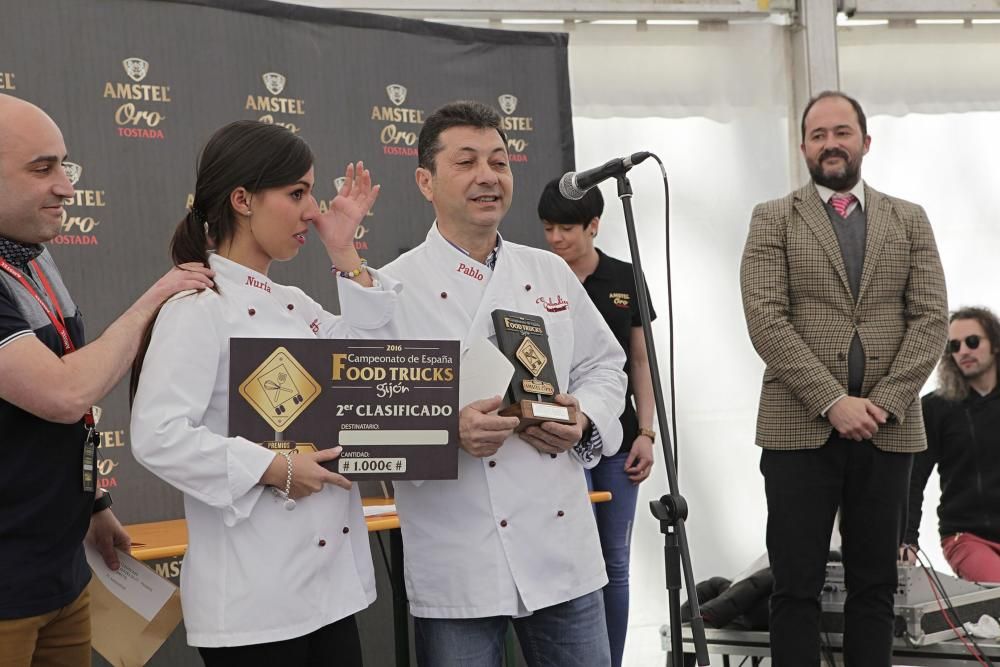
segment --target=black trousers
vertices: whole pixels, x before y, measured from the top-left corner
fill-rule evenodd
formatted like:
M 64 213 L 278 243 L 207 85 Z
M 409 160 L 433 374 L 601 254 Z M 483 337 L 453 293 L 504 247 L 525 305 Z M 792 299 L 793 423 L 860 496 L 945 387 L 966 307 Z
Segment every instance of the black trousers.
M 764 478 L 768 509 L 766 542 L 775 583 L 770 605 L 770 632 L 773 667 L 801 667 L 818 665 L 820 658 L 820 594 L 825 578 L 825 570 L 833 524 L 838 507 L 841 512 L 842 549 L 848 595 L 845 606 L 844 658 L 846 667 L 888 667 L 891 663 L 893 620 L 893 595 L 897 585 L 897 555 L 902 533 L 912 455 L 882 452 L 869 441 L 859 442 L 843 439 L 835 434 L 819 449 L 787 451 L 763 450 L 760 466 Z
M 321 628 L 305 636 L 276 642 L 230 647 L 209 648 L 199 647 L 199 651 L 206 667 L 363 667 L 360 639 L 355 619 L 353 615 Z

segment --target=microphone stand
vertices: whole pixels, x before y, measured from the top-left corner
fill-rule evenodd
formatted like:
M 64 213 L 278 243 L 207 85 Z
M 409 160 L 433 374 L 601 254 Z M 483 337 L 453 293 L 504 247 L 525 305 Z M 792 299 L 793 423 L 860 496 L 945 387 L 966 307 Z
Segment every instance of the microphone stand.
M 682 570 L 692 616 L 691 627 L 698 666 L 708 666 L 709 661 L 703 621 L 701 617 L 685 526 L 688 510 L 686 501 L 679 491 L 675 462 L 669 443 L 670 439 L 651 325 L 648 294 L 643 274 L 631 202 L 633 192 L 626 173 L 616 175 L 618 196 L 622 203 L 629 242 L 634 276 L 661 437 L 661 447 L 667 475 L 669 492 L 658 500 L 649 502 L 651 513 L 660 523 L 660 530 L 664 537 L 664 558 L 668 599 L 671 650 L 669 664 L 673 667 L 684 667 L 680 595 Z M 669 253 L 667 259 L 669 272 Z M 669 225 L 667 231 L 669 240 Z

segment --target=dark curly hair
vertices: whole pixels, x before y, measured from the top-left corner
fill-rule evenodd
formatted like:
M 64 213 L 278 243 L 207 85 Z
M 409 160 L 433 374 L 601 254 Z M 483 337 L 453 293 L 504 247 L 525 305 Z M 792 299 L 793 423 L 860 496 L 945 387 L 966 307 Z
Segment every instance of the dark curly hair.
M 954 360 L 954 355 L 946 348 L 943 353 L 937 369 L 938 379 L 938 386 L 936 393 L 947 400 L 956 401 L 964 400 L 969 395 L 969 383 Z M 997 355 L 1000 350 L 1000 321 L 994 313 L 986 307 L 976 306 L 962 308 L 953 312 L 948 322 L 952 323 L 958 320 L 974 320 L 982 327 L 990 344 L 993 355 Z

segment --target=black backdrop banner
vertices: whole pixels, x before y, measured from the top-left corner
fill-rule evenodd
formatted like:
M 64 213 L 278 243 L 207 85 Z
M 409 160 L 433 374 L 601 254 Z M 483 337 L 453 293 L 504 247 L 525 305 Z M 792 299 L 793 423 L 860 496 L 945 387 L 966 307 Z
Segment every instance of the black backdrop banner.
M 514 203 L 500 231 L 509 240 L 544 247 L 535 207 L 543 183 L 573 166 L 566 35 L 473 29 L 338 10 L 326 10 L 259 1 L 3 0 L 4 39 L 0 45 L 0 82 L 4 91 L 39 104 L 63 130 L 76 194 L 67 207 L 62 233 L 49 245 L 84 316 L 92 340 L 169 266 L 168 241 L 192 196 L 197 152 L 214 130 L 235 119 L 249 118 L 282 124 L 307 139 L 316 155 L 316 195 L 325 209 L 348 162 L 362 158 L 382 187 L 381 196 L 355 238 L 359 253 L 377 268 L 423 241 L 434 214 L 415 187 L 416 138 L 424 118 L 437 106 L 455 99 L 474 99 L 493 105 L 503 115 L 515 180 Z M 176 518 L 183 514 L 179 496 L 136 464 L 129 453 L 128 414 L 125 387 L 120 385 L 102 404 L 101 484 L 116 490 L 116 513 L 126 523 Z M 296 260 L 272 267 L 275 280 L 299 286 L 329 309 L 336 309 L 335 287 L 322 246 L 314 235 Z
M 68 170 L 77 192 L 67 206 L 62 232 L 49 246 L 86 320 L 88 335 L 92 340 L 169 267 L 168 240 L 192 198 L 197 152 L 214 130 L 233 120 L 247 118 L 280 124 L 307 139 L 316 156 L 316 197 L 326 207 L 348 162 L 363 159 L 382 188 L 381 196 L 356 236 L 356 248 L 374 266 L 380 266 L 423 241 L 434 215 L 415 187 L 416 139 L 423 120 L 437 106 L 456 99 L 476 99 L 498 108 L 504 120 L 515 183 L 514 203 L 500 231 L 511 241 L 545 247 L 534 209 L 544 183 L 574 166 L 566 35 L 466 28 L 362 13 L 313 8 L 254 0 L 0 0 L 0 91 L 24 98 L 44 108 L 62 129 L 69 152 Z M 125 383 L 102 402 L 100 484 L 115 491 L 115 512 L 124 524 L 179 518 L 183 513 L 180 495 L 139 466 L 131 456 Z M 335 286 L 325 253 L 314 235 L 296 260 L 271 268 L 275 281 L 299 286 L 332 311 L 336 308 Z M 176 563 L 163 572 L 176 575 Z

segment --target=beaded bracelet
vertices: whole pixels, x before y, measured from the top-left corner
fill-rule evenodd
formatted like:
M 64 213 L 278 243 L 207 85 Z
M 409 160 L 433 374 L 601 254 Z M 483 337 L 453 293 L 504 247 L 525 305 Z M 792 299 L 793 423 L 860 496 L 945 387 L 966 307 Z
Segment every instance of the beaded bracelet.
M 293 466 L 290 452 L 277 452 L 286 459 L 287 471 L 286 483 L 284 492 L 283 492 L 272 486 L 272 493 L 277 497 L 285 499 L 284 508 L 290 511 L 294 509 L 297 502 L 289 497 L 291 487 Z
M 341 271 L 335 266 L 331 265 L 331 271 L 340 277 L 348 279 L 352 279 L 360 275 L 366 268 L 368 264 L 367 260 L 362 258 L 360 266 L 358 268 L 351 271 Z

